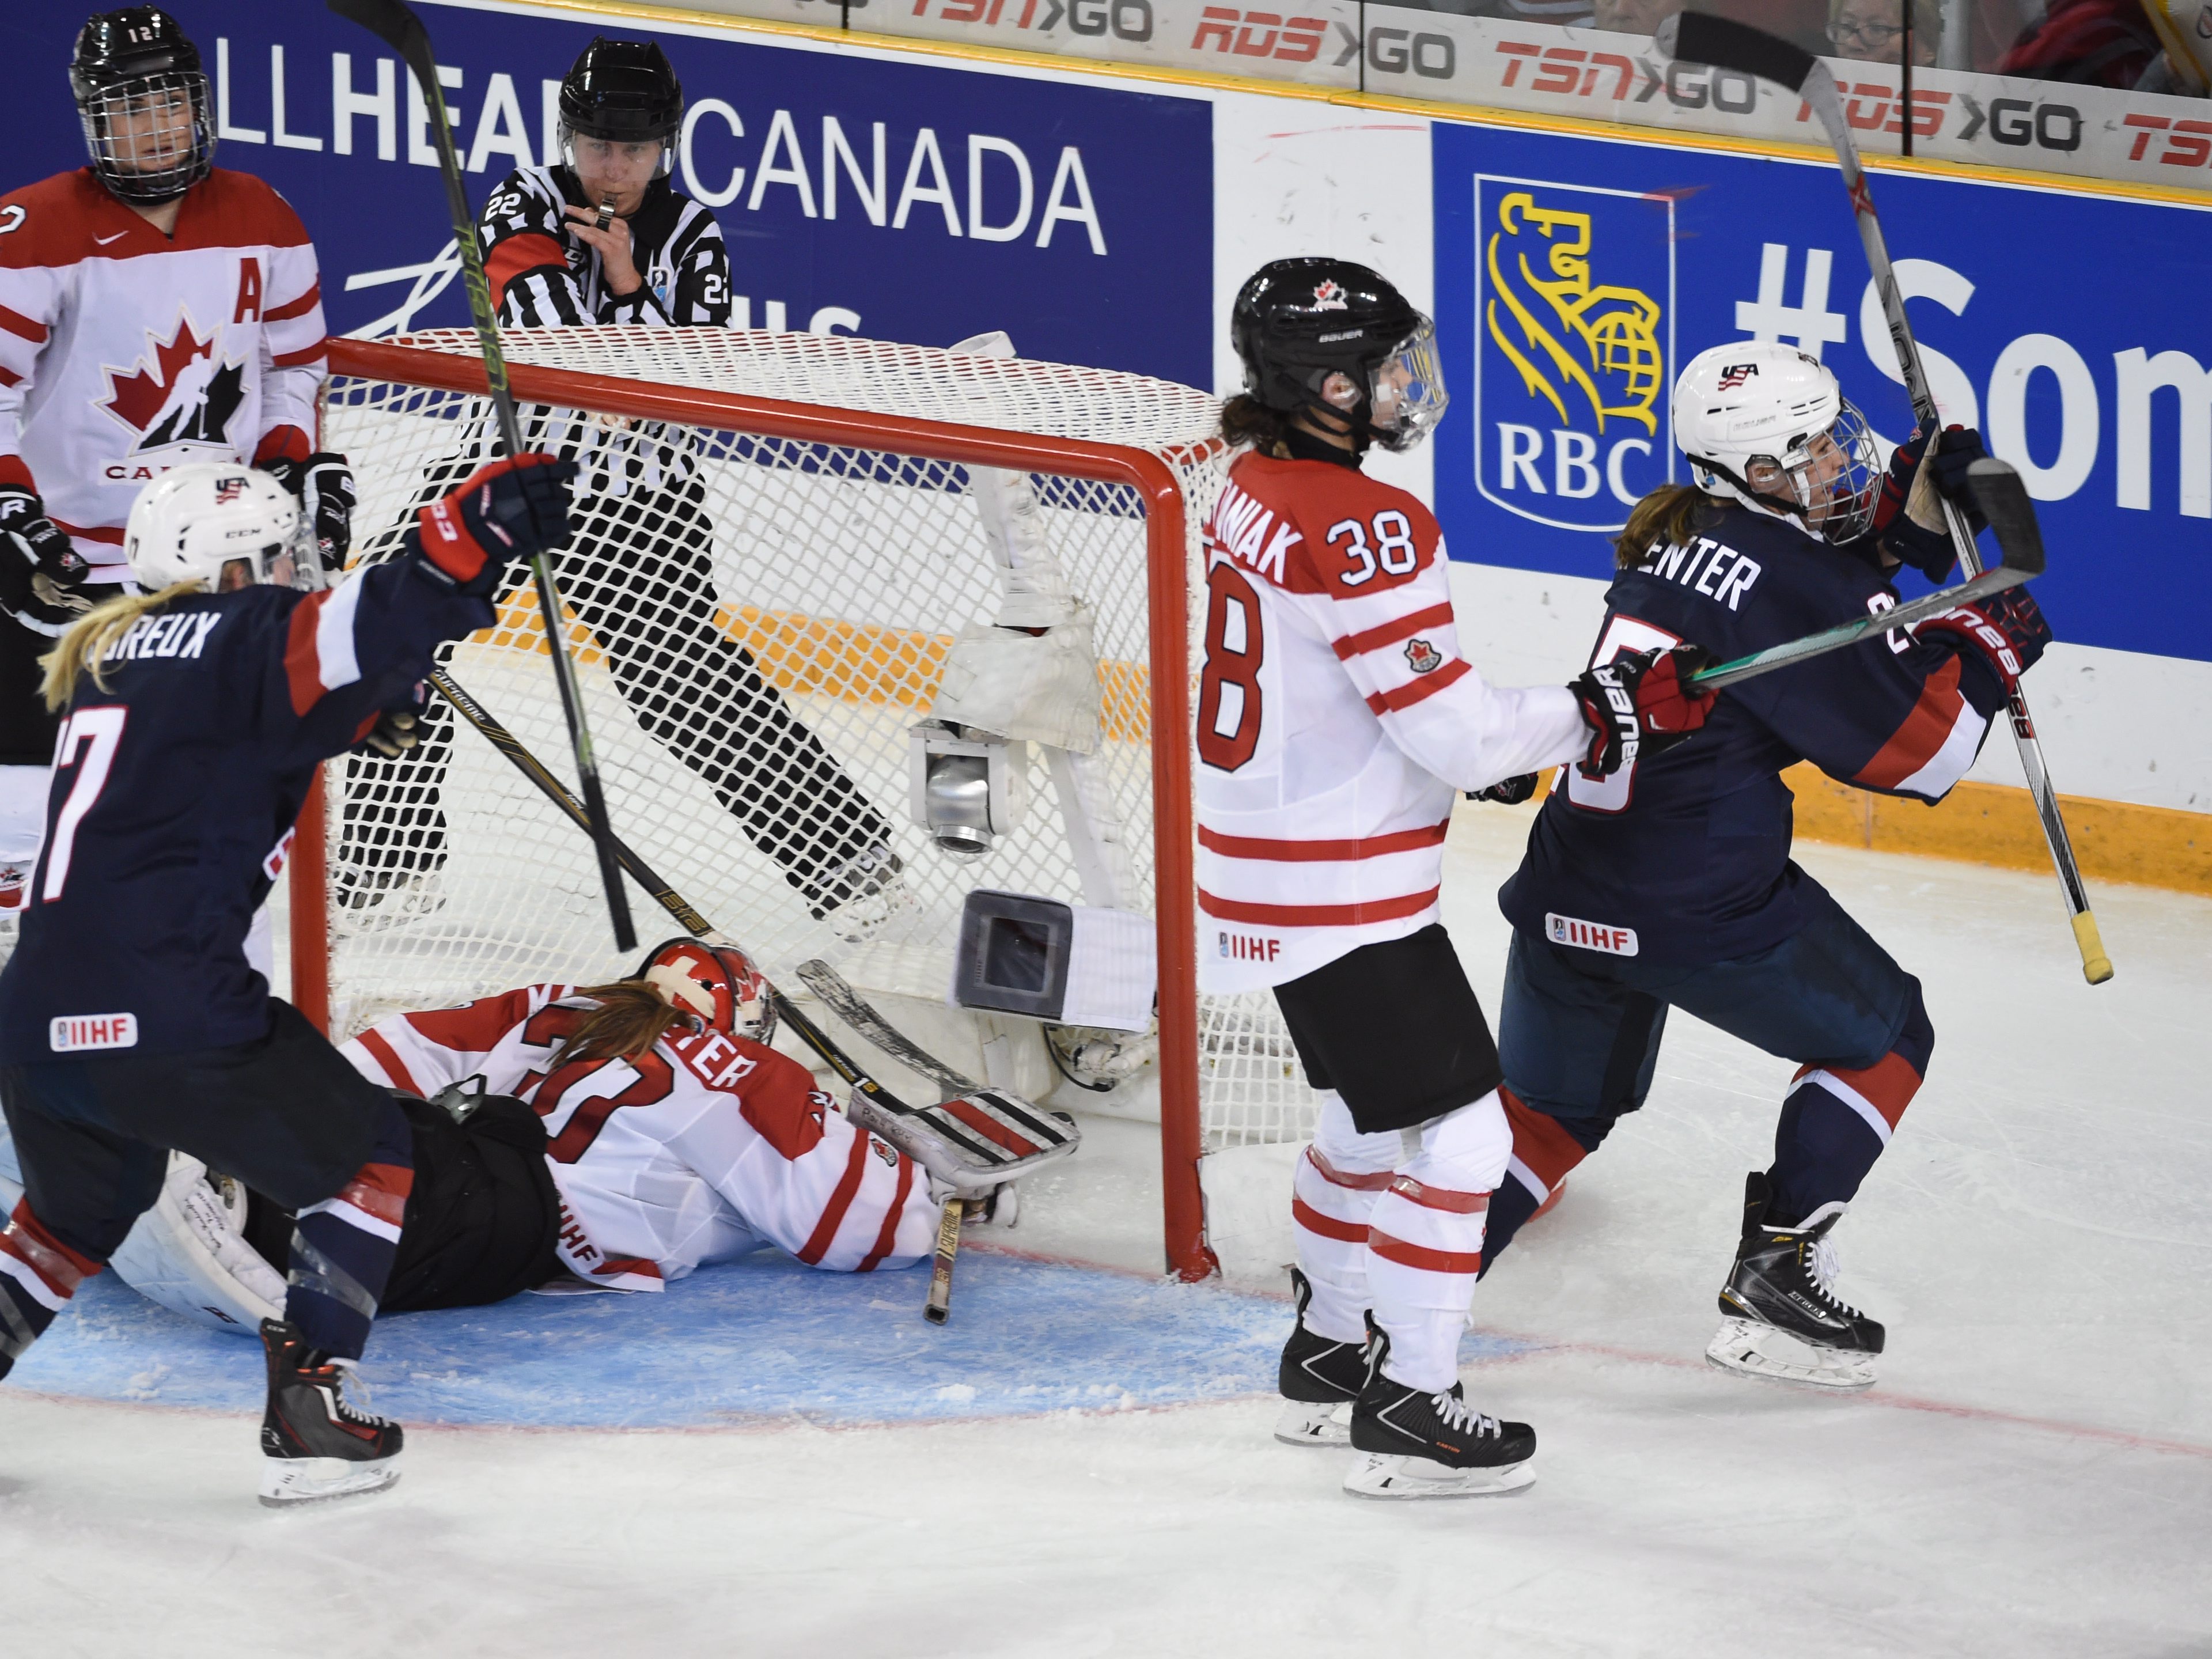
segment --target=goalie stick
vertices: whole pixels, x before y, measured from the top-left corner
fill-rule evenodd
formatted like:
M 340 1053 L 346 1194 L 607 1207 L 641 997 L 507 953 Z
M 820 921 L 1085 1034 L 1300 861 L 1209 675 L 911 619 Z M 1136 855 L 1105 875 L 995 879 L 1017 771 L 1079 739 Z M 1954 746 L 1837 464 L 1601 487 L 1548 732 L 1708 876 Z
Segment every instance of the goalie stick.
M 806 981 L 830 986 L 841 1016 L 848 1009 L 866 1023 L 854 1027 L 874 1042 L 879 1033 L 897 1043 L 878 1045 L 934 1080 L 956 1078 L 963 1086 L 933 1107 L 912 1107 L 875 1080 L 833 1039 L 779 991 L 769 988 L 771 1008 L 854 1091 L 847 1109 L 851 1119 L 929 1169 L 955 1189 L 946 1199 L 928 1317 L 941 1324 L 963 1203 L 1010 1178 L 1075 1152 L 1081 1137 L 1073 1122 L 1000 1089 L 977 1087 L 897 1032 L 827 964 L 817 962 Z M 433 670 L 429 682 L 464 719 L 511 762 L 574 823 L 589 829 L 583 808 L 532 751 L 443 670 Z M 744 949 L 706 919 L 625 843 L 611 841 L 620 867 L 641 885 L 685 931 L 711 945 Z M 948 1161 L 961 1166 L 965 1180 L 935 1167 Z M 946 1227 L 952 1229 L 951 1250 L 945 1249 Z
M 1797 46 L 1743 23 L 1702 12 L 1684 12 L 1661 23 L 1656 40 L 1662 53 L 1766 79 L 1799 94 L 1820 121 L 1835 151 L 1916 419 L 1929 439 L 1920 464 L 1925 468 L 1934 454 L 1942 421 L 1911 328 L 1849 120 L 1835 81 L 1825 64 Z M 2027 781 L 2056 870 L 2088 983 L 2100 984 L 2112 979 L 2113 969 L 2105 951 L 2025 696 L 2015 684 L 2008 698 L 2009 720 Z M 1948 529 L 1967 577 L 1978 577 L 1983 569 L 1972 532 L 1957 505 L 1939 494 Z
M 2045 551 L 2031 502 L 2017 471 L 2008 464 L 1986 456 L 1971 464 L 1969 482 L 1998 542 L 2002 563 L 1960 584 L 1885 611 L 1697 672 L 1689 683 L 1698 690 L 1716 690 L 1857 642 L 1873 635 L 1914 626 L 1931 617 L 2024 582 L 2045 570 Z
M 470 308 L 505 450 L 510 457 L 523 453 L 520 430 L 484 269 L 442 94 L 438 70 L 427 31 L 403 0 L 326 0 L 330 10 L 360 25 L 398 51 L 422 94 L 435 143 Z M 614 838 L 550 560 L 542 550 L 530 558 L 540 616 L 547 639 L 584 800 L 586 828 L 595 846 L 614 938 L 621 951 L 635 949 L 635 936 L 614 851 Z

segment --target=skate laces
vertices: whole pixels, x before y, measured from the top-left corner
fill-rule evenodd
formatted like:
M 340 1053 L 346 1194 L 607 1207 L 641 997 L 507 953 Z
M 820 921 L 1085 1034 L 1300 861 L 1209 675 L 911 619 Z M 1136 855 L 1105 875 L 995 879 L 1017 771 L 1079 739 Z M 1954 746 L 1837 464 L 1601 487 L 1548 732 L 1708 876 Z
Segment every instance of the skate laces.
M 334 1355 L 325 1358 L 316 1370 L 331 1374 L 331 1401 L 338 1417 L 363 1427 L 375 1428 L 386 1425 L 386 1420 L 366 1408 L 373 1402 L 373 1389 L 358 1369 L 359 1361 Z M 348 1396 L 357 1390 L 359 1405 Z
M 1498 1420 L 1475 1411 L 1459 1395 L 1446 1391 L 1431 1395 L 1431 1404 L 1444 1426 L 1480 1437 L 1502 1437 L 1502 1427 Z
M 1807 1255 L 1808 1278 L 1818 1293 L 1839 1311 L 1853 1318 L 1860 1317 L 1860 1311 L 1838 1295 L 1837 1286 L 1841 1273 L 1839 1251 L 1830 1236 L 1824 1235 L 1814 1240 Z

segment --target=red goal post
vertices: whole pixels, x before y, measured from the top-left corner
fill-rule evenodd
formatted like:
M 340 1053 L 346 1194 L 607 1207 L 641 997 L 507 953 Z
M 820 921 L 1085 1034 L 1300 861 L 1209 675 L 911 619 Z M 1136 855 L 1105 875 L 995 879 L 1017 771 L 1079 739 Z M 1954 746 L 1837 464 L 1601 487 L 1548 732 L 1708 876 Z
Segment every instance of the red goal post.
M 1124 487 L 1142 505 L 1150 733 L 1179 733 L 1179 739 L 1151 742 L 1150 815 L 1159 988 L 1158 1074 L 1165 1253 L 1171 1269 L 1188 1279 L 1204 1276 L 1214 1264 L 1206 1242 L 1199 1167 L 1203 1151 L 1191 787 L 1192 509 L 1176 461 L 1210 465 L 1219 447 L 1202 440 L 1178 455 L 1130 445 L 786 400 L 737 392 L 534 364 L 527 338 L 510 352 L 513 388 L 519 401 L 616 422 L 646 422 L 965 467 L 977 466 Z M 451 396 L 434 437 L 450 439 L 487 391 L 484 370 L 457 331 L 423 345 L 337 339 L 330 343 L 331 383 Z M 333 1016 L 331 854 L 335 826 L 320 789 L 303 812 L 290 869 L 293 988 L 301 1010 L 328 1030 Z M 625 799 L 609 787 L 615 828 L 656 864 L 663 854 L 625 825 Z M 748 938 L 746 915 L 716 915 L 713 920 L 740 940 Z M 344 448 L 348 436 L 325 412 L 326 440 Z M 557 775 L 567 770 L 565 750 L 543 754 Z M 734 341 L 763 343 L 770 337 L 737 335 Z M 342 775 L 352 763 L 338 762 L 325 770 Z

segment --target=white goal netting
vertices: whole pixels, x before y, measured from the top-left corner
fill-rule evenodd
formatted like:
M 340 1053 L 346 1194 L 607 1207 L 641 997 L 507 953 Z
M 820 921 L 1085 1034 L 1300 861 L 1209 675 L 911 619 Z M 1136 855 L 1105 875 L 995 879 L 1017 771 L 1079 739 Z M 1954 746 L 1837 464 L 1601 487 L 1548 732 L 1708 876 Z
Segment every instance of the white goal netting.
M 892 431 L 838 444 L 764 436 L 727 405 L 662 420 L 618 412 L 630 392 L 677 388 L 1147 449 L 1172 468 L 1186 500 L 1188 592 L 1204 597 L 1197 534 L 1221 477 L 1215 401 L 1197 391 L 1133 375 L 841 337 L 599 327 L 508 333 L 509 362 L 605 379 L 560 382 L 562 403 L 524 404 L 526 441 L 579 459 L 577 536 L 555 562 L 615 829 L 666 881 L 775 970 L 824 955 L 866 992 L 933 1003 L 944 998 L 962 901 L 979 885 L 1084 901 L 1048 768 L 1032 746 L 1027 818 L 972 862 L 946 857 L 908 813 L 909 727 L 928 715 L 954 635 L 996 617 L 1001 594 L 988 537 L 963 467 L 899 453 Z M 427 742 L 405 762 L 348 757 L 326 769 L 332 1030 L 346 1035 L 398 1008 L 434 1006 L 537 980 L 611 978 L 635 965 L 614 954 L 590 843 L 503 757 L 434 697 Z M 1146 518 L 1134 488 L 1054 473 L 1039 464 L 1030 480 L 1073 592 L 1095 609 L 1103 748 L 1091 765 L 1129 854 L 1130 908 L 1153 911 L 1163 867 L 1189 882 L 1189 848 L 1155 852 Z M 358 483 L 356 557 L 389 557 L 411 512 L 493 455 L 487 399 L 391 377 L 334 374 L 325 394 L 324 444 L 349 455 Z M 1269 997 L 1205 999 L 1199 1009 L 1200 1121 L 1208 1148 L 1304 1137 L 1313 1105 Z M 501 601 L 499 625 L 453 647 L 447 672 L 562 778 L 572 778 L 568 742 L 532 591 L 526 585 Z M 630 899 L 642 943 L 679 931 L 635 884 Z M 392 343 L 473 357 L 473 336 L 453 330 Z M 1115 1093 L 1139 1097 L 1158 1080 L 1138 1073 Z M 1097 1103 L 1065 1087 L 1055 1104 Z M 1194 665 L 1200 615 L 1186 618 Z

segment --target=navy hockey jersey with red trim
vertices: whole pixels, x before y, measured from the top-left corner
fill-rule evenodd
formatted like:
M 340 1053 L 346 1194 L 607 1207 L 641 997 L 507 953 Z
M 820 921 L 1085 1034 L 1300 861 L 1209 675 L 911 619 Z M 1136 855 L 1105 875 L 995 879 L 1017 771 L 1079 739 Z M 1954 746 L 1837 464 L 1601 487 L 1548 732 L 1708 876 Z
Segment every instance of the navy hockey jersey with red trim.
M 1936 802 L 1971 767 L 2004 696 L 1992 670 L 1947 635 L 1923 641 L 1894 631 L 1726 689 L 1709 722 L 1693 739 L 1596 784 L 1567 767 L 1537 818 L 1521 869 L 1500 892 L 1501 908 L 1516 927 L 1564 944 L 1690 964 L 1735 958 L 1778 944 L 1802 925 L 1795 893 L 1807 878 L 1790 860 L 1794 797 L 1778 774 L 1803 759 L 1856 787 Z M 1898 594 L 1867 562 L 1775 519 L 1733 504 L 1685 546 L 1667 546 L 1614 580 L 1593 661 L 1685 640 L 1705 645 L 1726 660 L 1895 605 Z
M 360 571 L 333 589 L 313 594 L 273 586 L 184 597 L 134 623 L 105 659 L 106 689 L 82 674 L 59 729 L 44 846 L 21 917 L 18 947 L 0 977 L 0 1063 L 25 1064 L 112 1048 L 167 1054 L 258 1039 L 268 1030 L 268 983 L 249 966 L 243 945 L 252 914 L 271 888 L 318 763 L 356 743 L 379 709 L 398 702 L 428 670 L 432 648 L 492 623 L 493 606 L 436 583 L 412 556 Z

